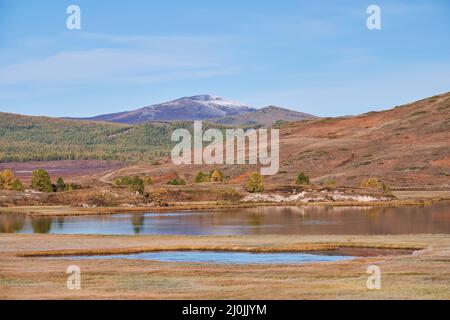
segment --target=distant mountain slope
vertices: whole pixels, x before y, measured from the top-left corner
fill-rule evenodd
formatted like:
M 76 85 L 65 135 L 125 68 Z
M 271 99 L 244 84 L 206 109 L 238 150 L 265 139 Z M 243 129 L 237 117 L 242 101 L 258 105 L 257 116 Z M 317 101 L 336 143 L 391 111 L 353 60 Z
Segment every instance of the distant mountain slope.
M 109 114 L 83 119 L 86 120 L 105 121 L 118 123 L 133 124 L 151 121 L 182 121 L 203 120 L 226 116 L 239 115 L 245 113 L 252 112 L 256 110 L 241 103 L 209 95 L 197 95 L 199 96 L 186 97 L 172 101 L 146 107 L 132 111 Z
M 15 162 L 61 160 L 100 160 L 141 161 L 151 162 L 155 159 L 169 156 L 172 145 L 171 135 L 174 130 L 180 128 L 192 130 L 192 122 L 148 122 L 134 125 L 104 122 L 71 120 L 45 117 L 26 116 L 0 112 L 0 162 Z M 204 129 L 212 125 L 204 122 Z M 213 124 L 219 128 L 224 126 Z
M 23 161 L 68 160 L 80 160 L 84 159 L 133 161 L 140 160 L 149 160 L 161 155 L 166 155 L 170 145 L 170 134 L 174 128 L 174 124 L 162 123 L 151 123 L 133 126 L 115 123 L 67 120 L 44 117 L 35 117 L 4 113 L 0 113 L 0 162 Z M 177 127 L 183 125 L 177 123 Z
M 271 127 L 275 122 L 280 121 L 295 121 L 318 118 L 317 117 L 309 114 L 304 113 L 278 107 L 270 106 L 254 111 L 255 112 L 241 114 L 237 116 L 226 116 L 209 120 L 212 122 L 225 125 L 249 126 L 258 125 L 262 125 L 266 127 Z

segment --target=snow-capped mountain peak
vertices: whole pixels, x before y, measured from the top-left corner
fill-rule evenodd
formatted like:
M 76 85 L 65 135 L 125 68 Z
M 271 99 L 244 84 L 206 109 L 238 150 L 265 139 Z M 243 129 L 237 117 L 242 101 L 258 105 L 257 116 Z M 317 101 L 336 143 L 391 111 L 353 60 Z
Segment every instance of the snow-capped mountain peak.
M 256 111 L 256 109 L 242 103 L 216 96 L 208 95 L 198 95 L 190 97 L 185 97 L 175 100 L 154 105 L 131 111 L 112 114 L 102 115 L 90 119 L 92 120 L 109 121 L 113 122 L 128 123 L 132 124 L 141 122 L 150 121 L 195 120 L 203 120 L 226 116 L 231 116 Z

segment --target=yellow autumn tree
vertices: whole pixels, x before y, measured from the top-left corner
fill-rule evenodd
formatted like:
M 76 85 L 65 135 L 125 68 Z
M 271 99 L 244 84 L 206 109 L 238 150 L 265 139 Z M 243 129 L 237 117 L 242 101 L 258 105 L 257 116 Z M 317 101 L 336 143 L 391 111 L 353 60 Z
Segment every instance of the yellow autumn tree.
M 218 170 L 214 170 L 211 174 L 211 182 L 223 182 L 224 178 L 224 176 L 222 172 Z
M 24 191 L 24 188 L 21 182 L 15 175 L 12 170 L 6 169 L 1 171 L 0 172 L 0 189 L 18 191 Z
M 264 187 L 264 180 L 262 176 L 258 173 L 254 172 L 249 178 L 246 184 L 246 190 L 251 193 L 256 193 L 263 192 L 265 188 Z

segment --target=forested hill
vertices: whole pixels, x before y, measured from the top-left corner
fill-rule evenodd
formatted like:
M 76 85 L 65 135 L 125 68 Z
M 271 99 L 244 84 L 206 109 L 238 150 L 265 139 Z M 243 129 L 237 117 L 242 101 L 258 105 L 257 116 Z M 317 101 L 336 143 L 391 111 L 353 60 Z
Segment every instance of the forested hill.
M 105 122 L 71 120 L 46 117 L 27 116 L 0 112 L 0 162 L 14 162 L 64 160 L 99 160 L 138 161 L 151 161 L 169 155 L 172 147 L 176 142 L 171 141 L 172 132 L 176 129 L 183 128 L 192 131 L 193 122 L 189 121 L 161 122 L 149 122 L 135 125 Z M 203 122 L 204 130 L 211 127 L 223 129 L 228 126 Z
M 35 117 L 4 113 L 0 113 L 0 162 L 23 161 L 70 160 L 92 159 L 129 161 L 150 160 L 168 154 L 171 144 L 170 139 L 173 128 L 190 127 L 190 123 L 152 123 L 140 124 L 135 126 L 122 124 L 87 121 L 78 121 L 57 119 L 45 117 Z

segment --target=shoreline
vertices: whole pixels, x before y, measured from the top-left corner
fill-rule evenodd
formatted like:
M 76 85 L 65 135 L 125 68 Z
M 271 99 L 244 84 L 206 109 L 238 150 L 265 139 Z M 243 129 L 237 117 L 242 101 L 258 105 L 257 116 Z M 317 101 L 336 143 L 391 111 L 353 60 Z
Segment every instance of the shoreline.
M 156 213 L 176 211 L 208 210 L 241 209 L 260 207 L 381 207 L 428 206 L 438 203 L 443 203 L 450 200 L 444 199 L 435 200 L 431 199 L 408 199 L 406 200 L 370 201 L 366 202 L 346 201 L 322 201 L 305 203 L 301 202 L 253 202 L 224 204 L 220 201 L 206 202 L 197 202 L 171 203 L 167 206 L 159 207 L 82 207 L 60 206 L 28 206 L 0 207 L 0 214 L 24 214 L 37 217 L 48 216 L 78 216 L 101 215 L 110 215 L 128 213 Z

